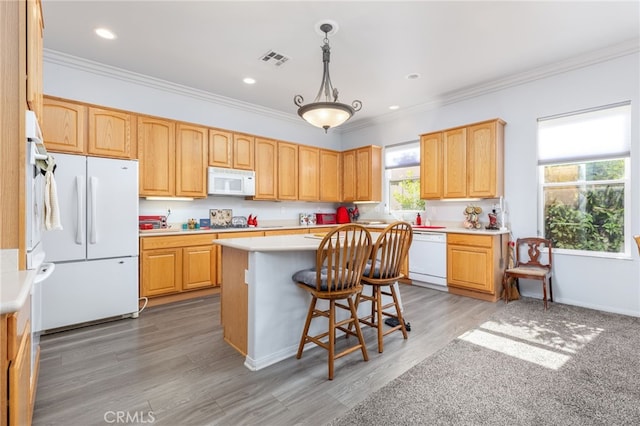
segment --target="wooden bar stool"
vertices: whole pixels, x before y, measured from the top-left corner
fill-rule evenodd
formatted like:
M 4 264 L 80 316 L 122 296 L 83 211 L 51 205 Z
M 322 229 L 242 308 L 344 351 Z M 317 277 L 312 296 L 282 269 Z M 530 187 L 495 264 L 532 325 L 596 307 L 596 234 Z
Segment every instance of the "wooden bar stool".
M 316 267 L 296 272 L 292 278 L 298 286 L 309 292 L 312 296 L 296 358 L 301 359 L 305 343 L 312 342 L 328 351 L 328 379 L 332 381 L 334 374 L 334 360 L 360 349 L 364 360 L 368 362 L 368 356 L 363 336 L 359 324 L 354 300 L 356 295 L 362 291 L 361 276 L 372 249 L 370 232 L 359 224 L 346 224 L 337 227 L 327 233 L 318 247 L 316 259 Z M 359 343 L 335 354 L 335 341 L 336 329 L 358 338 Z M 309 330 L 312 320 L 318 317 L 328 318 L 328 331 L 315 335 L 309 335 Z M 340 321 L 336 315 L 336 307 L 349 311 L 349 317 Z M 317 299 L 329 301 L 329 309 L 317 309 Z M 351 330 L 351 325 L 355 326 L 355 332 Z M 346 300 L 347 305 L 339 302 Z
M 413 235 L 412 226 L 408 222 L 398 221 L 389 225 L 382 231 L 374 244 L 370 259 L 367 264 L 362 279 L 365 289 L 362 293 L 358 294 L 356 301 L 356 309 L 362 301 L 371 302 L 371 314 L 359 318 L 359 322 L 377 329 L 378 345 L 378 352 L 383 353 L 383 337 L 395 331 L 401 330 L 404 340 L 408 338 L 407 331 L 395 287 L 396 282 L 403 277 L 401 268 L 412 242 Z M 384 331 L 384 318 L 393 318 L 397 320 L 398 324 Z M 383 305 L 383 295 L 391 296 L 392 302 Z M 367 286 L 372 288 L 371 295 L 365 294 Z M 393 312 L 388 310 L 394 308 Z

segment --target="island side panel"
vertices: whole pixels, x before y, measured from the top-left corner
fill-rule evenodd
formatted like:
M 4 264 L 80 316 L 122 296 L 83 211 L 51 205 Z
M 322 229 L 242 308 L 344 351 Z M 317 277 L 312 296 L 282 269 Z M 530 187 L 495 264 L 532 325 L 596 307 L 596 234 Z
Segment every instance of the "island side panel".
M 224 246 L 222 249 L 222 268 L 221 299 L 221 322 L 223 326 L 223 332 L 224 340 L 243 355 L 247 356 L 247 332 L 248 310 L 248 287 L 245 281 L 245 272 L 248 268 L 248 252 Z
M 316 250 L 302 250 L 300 251 L 256 252 L 250 254 L 249 295 L 249 354 L 245 364 L 249 369 L 257 370 L 289 357 L 295 356 L 311 299 L 308 292 L 298 287 L 291 277 L 296 271 L 314 267 L 316 262 Z M 326 322 L 321 319 L 312 322 L 312 332 L 318 334 L 326 329 Z M 325 306 L 327 302 L 319 301 L 319 306 Z

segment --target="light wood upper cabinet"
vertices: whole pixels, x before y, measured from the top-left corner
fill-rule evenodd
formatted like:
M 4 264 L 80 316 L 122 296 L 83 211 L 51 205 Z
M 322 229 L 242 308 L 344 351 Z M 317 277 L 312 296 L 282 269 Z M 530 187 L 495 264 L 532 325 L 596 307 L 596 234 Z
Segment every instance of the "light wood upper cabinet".
M 88 112 L 88 142 L 87 153 L 91 155 L 125 158 L 132 158 L 133 151 L 131 141 L 132 128 L 131 123 L 132 119 L 131 114 L 112 110 L 89 107 Z
M 377 146 L 368 146 L 356 150 L 356 201 L 381 201 L 382 195 L 382 166 L 381 147 Z
M 178 123 L 176 130 L 176 139 L 175 174 L 176 196 L 203 198 L 207 197 L 207 189 L 208 137 L 208 129 L 203 127 L 195 126 L 182 123 Z
M 421 198 L 426 199 L 457 198 L 495 198 L 504 194 L 504 121 L 496 119 L 451 129 L 421 135 Z
M 44 25 L 40 0 L 27 0 L 26 4 L 27 12 L 26 68 L 27 73 L 26 90 L 26 99 L 29 109 L 35 112 L 39 120 L 42 121 L 43 95 L 43 83 L 42 79 L 43 61 L 43 33 Z
M 233 137 L 234 141 L 233 148 L 233 168 L 237 169 L 254 170 L 254 146 L 255 140 L 254 136 L 242 134 L 234 134 Z
M 467 196 L 467 153 L 466 128 L 459 128 L 443 132 L 443 162 L 444 166 L 443 193 L 443 198 L 463 198 Z
M 63 152 L 81 154 L 85 152 L 86 125 L 87 107 L 76 103 L 47 98 L 43 99 L 43 116 L 41 124 L 41 128 L 46 148 L 51 151 L 56 152 Z
M 233 166 L 233 133 L 217 129 L 209 129 L 209 166 L 217 167 L 230 168 Z
M 175 136 L 175 122 L 148 117 L 138 117 L 137 131 L 138 137 L 139 181 L 139 196 L 175 196 L 175 155 L 176 151 Z
M 339 152 L 330 150 L 320 149 L 319 181 L 320 183 L 320 201 L 327 202 L 341 202 L 342 175 L 341 170 L 341 155 Z
M 76 102 L 44 97 L 43 102 L 41 123 L 44 141 L 47 149 L 53 152 L 59 152 L 116 158 L 136 158 L 136 122 L 134 116 L 127 112 L 95 107 Z
M 277 198 L 280 200 L 298 200 L 298 182 L 299 166 L 298 161 L 299 149 L 299 145 L 292 143 L 278 141 L 278 148 L 277 169 L 278 193 Z
M 250 135 L 234 133 L 218 129 L 210 129 L 209 134 L 209 166 L 249 170 L 254 170 L 254 159 L 255 137 Z
M 470 126 L 467 130 L 468 173 L 469 179 L 468 196 L 474 198 L 494 198 L 504 194 L 504 122 L 497 120 Z
M 351 202 L 356 200 L 356 175 L 357 177 L 356 168 L 356 150 L 350 150 L 342 152 L 342 165 L 343 169 L 342 177 L 343 175 L 342 184 L 342 200 L 346 202 Z
M 442 198 L 443 188 L 442 182 L 443 176 L 442 153 L 442 132 L 421 135 L 420 142 L 420 150 L 421 154 L 420 169 L 420 177 L 421 193 L 420 197 L 424 199 L 437 199 Z
M 343 159 L 343 201 L 347 202 L 352 201 L 380 201 L 382 197 L 382 166 L 381 147 L 373 145 L 343 152 L 342 161 Z
M 298 149 L 298 199 L 305 201 L 319 201 L 319 148 L 312 147 L 308 146 L 300 145 Z
M 254 199 L 265 200 L 276 200 L 278 196 L 278 186 L 277 182 L 278 174 L 277 168 L 278 166 L 277 147 L 278 143 L 274 140 L 255 138 L 255 161 L 256 183 L 256 191 Z

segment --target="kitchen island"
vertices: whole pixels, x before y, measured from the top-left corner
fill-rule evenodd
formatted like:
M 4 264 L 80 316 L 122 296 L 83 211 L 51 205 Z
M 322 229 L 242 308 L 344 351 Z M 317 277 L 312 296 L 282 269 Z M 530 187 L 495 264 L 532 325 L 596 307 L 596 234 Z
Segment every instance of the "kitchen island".
M 323 237 L 312 234 L 289 235 L 216 240 L 212 241 L 222 246 L 221 320 L 225 341 L 245 356 L 245 366 L 251 370 L 258 370 L 296 354 L 311 298 L 308 292 L 298 287 L 292 280 L 292 275 L 298 270 L 315 267 L 316 251 Z M 310 334 L 318 334 L 326 330 L 326 321 L 314 320 L 311 325 Z M 370 308 L 370 304 L 366 303 L 359 306 L 359 315 L 364 315 Z M 325 301 L 318 301 L 320 308 L 329 304 Z M 346 318 L 347 312 L 338 312 Z

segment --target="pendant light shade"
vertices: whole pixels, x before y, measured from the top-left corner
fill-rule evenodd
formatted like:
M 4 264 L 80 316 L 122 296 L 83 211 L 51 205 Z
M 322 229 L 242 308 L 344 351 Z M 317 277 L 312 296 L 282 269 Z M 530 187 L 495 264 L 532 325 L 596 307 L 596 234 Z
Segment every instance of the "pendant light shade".
M 313 102 L 303 106 L 304 98 L 300 95 L 294 96 L 294 103 L 299 107 L 298 113 L 304 120 L 317 127 L 324 128 L 326 133 L 329 128 L 337 127 L 347 121 L 355 112 L 360 110 L 362 106 L 361 101 L 357 100 L 353 101 L 351 105 L 344 104 L 338 102 L 338 90 L 332 86 L 329 73 L 330 49 L 328 38 L 328 34 L 333 28 L 332 24 L 325 23 L 319 27 L 325 33 L 324 44 L 322 47 L 323 55 L 323 76 L 319 91 Z

